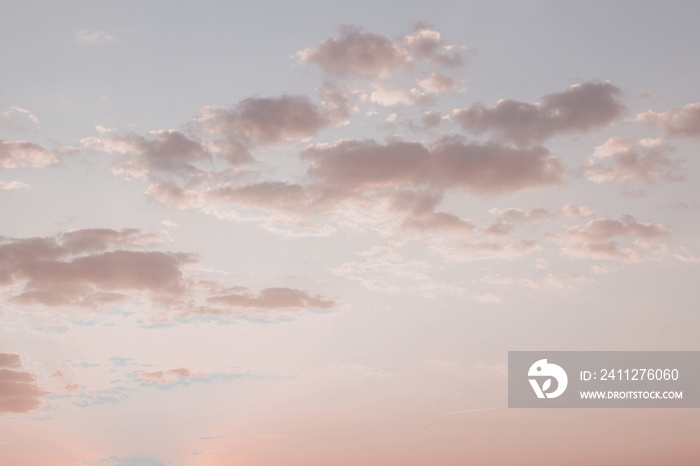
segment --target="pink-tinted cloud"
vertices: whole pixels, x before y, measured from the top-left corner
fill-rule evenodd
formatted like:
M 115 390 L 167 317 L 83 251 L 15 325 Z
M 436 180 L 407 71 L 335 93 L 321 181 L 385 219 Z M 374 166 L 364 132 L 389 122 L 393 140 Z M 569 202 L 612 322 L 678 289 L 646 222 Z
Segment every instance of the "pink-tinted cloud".
M 665 154 L 671 149 L 663 139 L 643 139 L 636 143 L 629 139 L 623 138 L 611 138 L 605 143 L 597 147 L 584 166 L 584 175 L 590 180 L 598 183 L 619 181 L 623 182 L 638 180 L 650 183 L 657 179 L 663 179 L 671 181 L 679 181 L 683 177 L 677 173 L 682 167 L 678 161 L 670 159 Z
M 287 309 L 291 310 L 308 309 L 328 310 L 337 306 L 337 303 L 319 296 L 312 296 L 306 292 L 301 290 L 289 288 L 267 288 L 262 290 L 256 295 L 252 294 L 248 289 L 237 289 L 230 293 L 218 296 L 213 296 L 207 299 L 211 303 L 224 305 L 231 308 L 242 308 L 266 310 L 269 309 Z
M 564 171 L 562 163 L 542 148 L 516 149 L 495 144 L 444 143 L 429 147 L 419 143 L 394 142 L 384 145 L 369 141 L 343 141 L 332 145 L 324 144 L 312 145 L 302 154 L 313 162 L 308 172 L 311 178 L 333 187 L 353 191 L 391 187 L 428 186 L 443 189 L 460 189 L 478 194 L 499 194 L 554 185 L 562 182 Z
M 651 110 L 642 113 L 636 116 L 636 120 L 641 121 L 659 127 L 670 136 L 675 137 L 696 137 L 700 136 L 700 103 L 691 103 L 679 108 L 673 109 L 666 112 L 657 113 Z
M 436 211 L 437 206 L 441 200 L 441 196 L 436 193 L 420 192 L 409 190 L 402 190 L 390 196 L 388 210 L 401 217 L 401 228 L 424 232 L 439 231 L 463 234 L 472 232 L 475 227 L 472 222 L 449 213 Z
M 50 393 L 40 388 L 37 383 L 37 377 L 32 373 L 3 368 L 0 371 L 0 416 L 10 413 L 25 413 L 36 409 L 42 406 L 42 398 Z M 0 367 L 6 367 L 17 368 L 22 367 L 20 356 L 16 354 L 0 353 Z
M 550 210 L 542 208 L 537 208 L 526 210 L 518 208 L 496 209 L 492 209 L 488 212 L 497 217 L 500 221 L 505 221 L 523 223 L 543 223 L 558 218 L 563 217 L 580 218 L 594 216 L 594 211 L 588 207 L 577 206 L 568 204 L 557 210 Z
M 639 223 L 632 217 L 627 216 L 621 221 L 605 218 L 599 218 L 588 222 L 585 228 L 577 227 L 570 227 L 566 230 L 566 234 L 571 237 L 575 237 L 589 241 L 601 241 L 611 239 L 617 237 L 632 237 L 646 239 L 659 239 L 668 237 L 670 230 L 665 226 L 660 224 L 656 225 L 645 223 Z
M 11 169 L 20 167 L 37 168 L 42 168 L 59 163 L 60 159 L 57 155 L 38 145 L 30 142 L 20 141 L 7 141 L 0 139 L 0 169 Z
M 488 235 L 493 236 L 507 236 L 511 234 L 515 228 L 514 224 L 510 222 L 501 220 L 496 220 L 498 221 L 492 222 L 481 228 L 481 230 Z
M 20 189 L 26 188 L 29 186 L 26 184 L 21 182 L 15 181 L 8 182 L 0 181 L 0 190 L 10 191 Z
M 646 223 L 638 223 L 633 217 L 625 216 L 622 221 L 605 218 L 599 218 L 588 222 L 585 227 L 575 226 L 566 228 L 563 232 L 553 239 L 567 243 L 561 250 L 564 254 L 577 259 L 617 260 L 626 261 L 638 261 L 650 256 L 654 257 L 665 252 L 666 247 L 664 241 L 670 234 L 670 229 L 662 224 L 655 225 Z
M 371 140 L 361 141 L 348 140 L 330 144 L 311 144 L 301 154 L 302 159 L 311 161 L 305 183 L 266 181 L 243 185 L 210 186 L 205 190 L 184 188 L 171 184 L 158 184 L 150 186 L 146 194 L 160 203 L 179 210 L 196 209 L 221 217 L 260 222 L 268 229 L 275 230 L 275 225 L 293 229 L 316 235 L 333 233 L 334 229 L 328 224 L 355 211 L 373 212 L 374 221 L 416 233 L 442 232 L 452 234 L 471 232 L 475 227 L 470 221 L 448 212 L 439 212 L 437 208 L 445 192 L 460 190 L 482 195 L 503 194 L 560 184 L 563 180 L 564 168 L 562 163 L 542 148 L 515 148 L 494 144 L 467 144 L 459 142 L 444 142 L 432 146 L 411 142 L 393 142 L 381 144 Z
M 227 205 L 232 204 L 254 208 L 261 208 L 282 211 L 299 211 L 309 202 L 309 196 L 302 185 L 283 182 L 275 182 L 269 181 L 236 187 L 229 186 L 213 189 L 203 193 L 202 198 L 205 202 L 210 202 L 214 204 Z
M 147 300 L 153 317 L 166 322 L 173 315 L 188 317 L 197 314 L 193 309 L 212 308 L 208 315 L 232 316 L 237 315 L 252 315 L 261 310 L 277 309 L 292 310 L 298 315 L 302 311 L 313 309 L 327 310 L 336 306 L 335 302 L 299 289 L 287 288 L 266 288 L 256 296 L 244 288 L 231 289 L 227 284 L 213 281 L 198 281 L 186 274 L 185 268 L 196 260 L 192 254 L 155 251 L 128 250 L 123 248 L 151 245 L 157 237 L 126 228 L 121 230 L 97 229 L 75 230 L 58 235 L 54 238 L 5 239 L 0 240 L 0 286 L 12 286 L 11 303 L 23 307 L 58 307 L 99 309 L 130 300 Z M 245 312 L 232 312 L 235 307 Z
M 391 39 L 386 36 L 363 32 L 357 28 L 351 27 L 343 27 L 340 32 L 340 37 L 328 39 L 317 46 L 297 52 L 296 56 L 302 63 L 314 63 L 327 72 L 339 76 L 354 76 L 368 78 L 385 78 L 401 70 L 409 69 L 412 65 L 412 60 L 404 49 L 393 43 Z
M 606 126 L 622 115 L 626 107 L 619 99 L 622 92 L 619 88 L 608 82 L 587 82 L 572 86 L 562 92 L 545 95 L 540 103 L 531 104 L 513 100 L 501 100 L 493 107 L 488 108 L 479 103 L 475 104 L 468 108 L 454 110 L 452 117 L 466 130 L 475 133 L 494 133 L 520 144 L 542 141 L 558 134 L 573 132 L 583 132 Z
M 485 283 L 510 287 L 514 287 L 519 286 L 529 288 L 533 290 L 540 291 L 552 289 L 566 289 L 575 284 L 585 281 L 585 277 L 579 274 L 570 274 L 560 275 L 548 274 L 542 278 L 537 279 L 525 278 L 513 278 L 500 275 L 490 275 L 485 277 L 480 281 Z
M 15 368 L 22 367 L 21 357 L 19 354 L 7 353 L 0 353 L 0 367 L 8 368 Z
M 156 244 L 163 243 L 163 239 L 153 234 L 142 233 L 141 230 L 134 228 L 123 228 L 119 230 L 100 228 L 82 229 L 71 230 L 60 235 L 63 246 L 68 250 L 74 253 L 97 251 L 103 251 L 116 246 L 148 246 Z
M 328 83 L 326 83 L 316 88 L 322 100 L 321 105 L 324 117 L 328 123 L 337 126 L 342 126 L 349 123 L 349 118 L 359 111 L 352 104 L 347 92 L 336 86 Z
M 192 259 L 188 255 L 151 251 L 105 250 L 110 247 L 136 243 L 145 239 L 151 241 L 150 236 L 133 229 L 114 230 L 100 229 L 72 230 L 55 238 L 4 239 L 0 244 L 0 285 L 14 284 L 21 291 L 12 298 L 13 303 L 25 306 L 73 306 L 95 308 L 123 301 L 128 297 L 121 293 L 126 290 L 177 293 L 183 289 L 181 266 Z
M 434 249 L 444 256 L 447 260 L 456 261 L 491 260 L 495 259 L 510 260 L 519 259 L 542 249 L 536 240 L 509 240 L 504 242 L 492 241 L 478 240 L 471 242 L 455 242 L 439 244 L 433 246 Z
M 418 24 L 411 35 L 402 37 L 402 41 L 410 52 L 417 58 L 425 60 L 441 66 L 455 67 L 462 66 L 465 62 L 467 57 L 473 53 L 465 46 L 457 46 L 449 44 L 444 44 L 441 34 L 437 31 L 424 24 Z
M 198 378 L 206 379 L 208 374 L 196 374 L 185 368 L 178 368 L 165 371 L 142 372 L 139 375 L 145 384 L 150 384 L 155 383 L 161 385 L 171 385 L 186 381 L 189 379 L 200 379 Z
M 370 100 L 373 102 L 383 106 L 390 107 L 400 105 L 412 106 L 413 105 L 429 105 L 441 94 L 447 93 L 455 90 L 457 86 L 456 82 L 451 79 L 434 72 L 432 75 L 424 79 L 418 79 L 416 82 L 419 88 L 401 89 L 403 88 L 386 88 L 382 86 L 375 86 L 375 90 L 370 94 Z
M 113 170 L 114 174 L 122 174 L 139 179 L 158 178 L 164 175 L 169 177 L 186 178 L 194 176 L 203 171 L 197 166 L 202 164 L 211 166 L 213 159 L 211 152 L 201 143 L 189 138 L 181 132 L 173 130 L 167 131 L 151 131 L 147 136 L 131 135 L 109 137 L 98 142 L 90 141 L 93 147 L 100 144 L 105 151 L 112 153 L 120 154 L 126 156 L 117 163 Z
M 197 120 L 206 133 L 222 135 L 232 139 L 245 141 L 249 144 L 260 145 L 274 144 L 293 141 L 306 140 L 316 135 L 319 130 L 332 123 L 343 123 L 350 112 L 344 105 L 348 105 L 333 88 L 323 88 L 327 110 L 331 115 L 327 115 L 306 97 L 291 95 L 274 98 L 249 98 L 239 102 L 234 108 L 206 107 L 201 109 Z

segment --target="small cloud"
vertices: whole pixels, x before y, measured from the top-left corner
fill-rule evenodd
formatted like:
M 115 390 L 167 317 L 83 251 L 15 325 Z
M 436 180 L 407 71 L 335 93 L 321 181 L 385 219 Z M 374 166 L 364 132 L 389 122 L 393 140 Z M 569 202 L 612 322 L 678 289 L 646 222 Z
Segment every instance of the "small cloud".
M 90 45 L 102 45 L 111 43 L 115 41 L 114 37 L 103 31 L 81 30 L 75 33 L 75 38 L 78 43 Z
M 0 181 L 0 190 L 13 190 L 25 188 L 29 187 L 29 185 L 17 181 L 13 181 L 9 182 Z
M 116 131 L 116 129 L 114 128 L 108 128 L 104 127 L 101 125 L 97 125 L 96 127 L 95 125 L 95 129 L 99 134 L 103 134 L 110 133 Z

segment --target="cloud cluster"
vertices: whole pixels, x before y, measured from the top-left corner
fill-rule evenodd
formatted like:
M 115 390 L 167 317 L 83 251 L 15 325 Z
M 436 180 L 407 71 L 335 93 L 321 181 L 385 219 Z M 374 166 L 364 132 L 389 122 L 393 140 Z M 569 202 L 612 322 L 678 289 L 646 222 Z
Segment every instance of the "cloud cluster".
M 644 122 L 661 128 L 668 136 L 675 137 L 696 137 L 700 136 L 700 103 L 691 103 L 682 107 L 659 113 L 649 110 L 638 115 L 635 120 Z
M 165 307 L 166 320 L 172 315 L 184 318 L 198 313 L 190 310 L 200 307 L 199 303 L 208 302 L 214 306 L 209 315 L 234 315 L 255 314 L 259 309 L 291 310 L 297 313 L 309 309 L 329 309 L 337 305 L 333 301 L 298 290 L 287 288 L 267 288 L 256 297 L 244 289 L 224 295 L 226 285 L 209 281 L 201 282 L 189 277 L 184 268 L 196 261 L 192 254 L 131 249 L 153 245 L 161 240 L 154 235 L 145 234 L 136 229 L 126 228 L 121 230 L 101 229 L 72 230 L 52 238 L 2 239 L 0 243 L 0 287 L 12 287 L 13 293 L 9 302 L 21 307 L 47 306 L 51 307 L 101 309 L 114 304 L 143 299 L 149 302 L 152 311 Z
M 51 394 L 40 388 L 37 383 L 37 378 L 34 374 L 14 369 L 23 368 L 19 354 L 4 353 L 0 353 L 0 416 L 10 413 L 26 413 L 42 406 L 42 397 Z
M 309 164 L 304 183 L 265 181 L 243 185 L 210 186 L 204 190 L 183 188 L 171 183 L 161 183 L 150 186 L 146 194 L 161 203 L 175 209 L 197 209 L 223 217 L 244 218 L 238 212 L 256 213 L 277 224 L 328 232 L 327 228 L 313 222 L 314 217 L 322 217 L 327 223 L 337 215 L 347 215 L 348 209 L 381 210 L 401 223 L 407 229 L 418 231 L 438 230 L 468 232 L 474 228 L 471 223 L 450 213 L 435 211 L 445 192 L 464 191 L 480 195 L 499 195 L 560 184 L 564 176 L 564 165 L 543 148 L 515 148 L 494 143 L 478 144 L 449 141 L 428 145 L 421 143 L 396 141 L 383 144 L 372 140 L 346 140 L 331 144 L 310 144 L 299 156 Z
M 297 52 L 296 57 L 301 63 L 313 63 L 328 73 L 341 77 L 351 77 L 385 79 L 399 72 L 412 70 L 418 61 L 425 61 L 434 65 L 452 67 L 462 66 L 471 52 L 467 47 L 445 44 L 439 32 L 420 23 L 410 35 L 402 36 L 397 43 L 387 36 L 364 32 L 358 28 L 348 26 L 341 28 L 339 38 L 331 38 L 314 47 Z
M 574 132 L 583 132 L 606 126 L 622 115 L 626 108 L 619 98 L 622 93 L 620 89 L 609 82 L 585 82 L 570 87 L 562 92 L 545 95 L 540 103 L 533 104 L 512 100 L 501 99 L 494 107 L 485 107 L 482 103 L 477 103 L 467 108 L 454 110 L 452 118 L 466 130 L 475 133 L 493 133 L 521 145 L 525 145 L 535 142 L 540 142 L 558 134 Z
M 611 138 L 602 145 L 596 147 L 595 151 L 587 161 L 584 167 L 584 174 L 586 178 L 596 183 L 613 182 L 619 181 L 624 182 L 639 180 L 650 183 L 657 179 L 664 179 L 670 181 L 678 181 L 683 178 L 678 172 L 681 167 L 680 162 L 668 158 L 665 154 L 671 149 L 664 139 L 642 139 L 637 143 L 627 138 Z

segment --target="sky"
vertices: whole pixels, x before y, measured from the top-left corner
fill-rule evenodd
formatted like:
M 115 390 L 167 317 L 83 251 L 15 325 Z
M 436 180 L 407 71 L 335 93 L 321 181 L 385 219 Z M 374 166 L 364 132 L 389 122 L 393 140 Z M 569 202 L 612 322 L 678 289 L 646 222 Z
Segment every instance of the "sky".
M 0 374 L 0 459 L 7 465 L 383 465 L 696 465 L 700 460 L 700 414 L 694 409 L 508 409 L 507 404 L 507 351 L 700 351 L 697 275 L 700 267 L 700 65 L 697 59 L 699 5 L 695 2 L 432 1 L 398 2 L 32 1 L 0 3 Z

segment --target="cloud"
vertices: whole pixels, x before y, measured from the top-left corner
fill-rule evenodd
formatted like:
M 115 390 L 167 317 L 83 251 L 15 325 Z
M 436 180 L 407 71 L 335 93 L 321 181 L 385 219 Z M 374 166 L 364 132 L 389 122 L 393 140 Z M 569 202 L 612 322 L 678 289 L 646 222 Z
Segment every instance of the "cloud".
M 240 140 L 252 145 L 266 145 L 307 140 L 313 137 L 323 128 L 331 124 L 341 125 L 345 123 L 351 112 L 348 101 L 340 92 L 338 88 L 328 85 L 320 88 L 325 104 L 320 109 L 307 96 L 289 95 L 272 98 L 262 98 L 256 97 L 245 99 L 232 108 L 208 107 L 201 109 L 196 119 L 205 132 L 211 134 L 223 135 L 233 140 Z
M 89 45 L 103 45 L 111 43 L 115 41 L 114 37 L 103 31 L 80 30 L 75 33 L 75 38 L 78 43 Z
M 42 397 L 51 394 L 40 388 L 37 383 L 37 377 L 33 374 L 26 372 L 9 369 L 6 367 L 15 368 L 22 368 L 21 357 L 16 354 L 0 353 L 0 397 L 0 416 L 10 413 L 26 413 L 42 406 Z
M 668 136 L 677 137 L 700 137 L 700 103 L 691 103 L 682 107 L 676 108 L 666 112 L 658 113 L 651 110 L 638 114 L 634 119 L 661 128 Z
M 8 182 L 0 181 L 0 190 L 7 190 L 7 191 L 20 189 L 27 188 L 29 185 L 26 184 L 21 182 L 15 181 Z
M 468 47 L 444 44 L 440 33 L 423 24 L 418 24 L 414 30 L 413 34 L 402 37 L 402 41 L 410 52 L 416 57 L 441 66 L 456 67 L 462 66 L 465 62 L 467 56 L 473 54 Z
M 599 218 L 588 222 L 585 228 L 575 227 L 569 227 L 566 231 L 567 236 L 578 238 L 588 241 L 601 241 L 624 236 L 646 239 L 659 239 L 668 237 L 670 230 L 664 225 L 654 225 L 646 223 L 638 223 L 633 217 L 627 216 L 621 221 L 604 218 Z
M 132 228 L 123 228 L 119 230 L 100 228 L 92 228 L 90 229 L 79 229 L 71 230 L 60 235 L 61 240 L 64 248 L 73 253 L 77 253 L 95 251 L 102 251 L 115 246 L 148 246 L 165 242 L 158 235 L 142 233 L 140 229 Z
M 424 104 L 428 102 L 432 97 L 432 95 L 428 93 L 422 92 L 415 88 L 412 88 L 408 90 L 402 89 L 387 89 L 377 86 L 370 96 L 371 101 L 380 105 L 389 107 L 399 105 L 413 105 L 417 103 Z
M 209 375 L 202 373 L 194 373 L 185 368 L 170 369 L 172 370 L 162 371 L 142 372 L 138 374 L 144 384 L 172 385 L 182 383 L 186 383 L 190 381 L 190 379 L 207 379 Z
M 179 210 L 196 209 L 221 218 L 258 222 L 266 229 L 289 235 L 327 235 L 336 230 L 330 223 L 347 220 L 354 215 L 381 227 L 400 228 L 405 232 L 428 234 L 438 232 L 450 234 L 469 233 L 475 226 L 469 221 L 447 212 L 438 212 L 437 207 L 445 193 L 452 191 L 465 191 L 480 195 L 496 195 L 541 188 L 562 183 L 564 174 L 563 164 L 543 148 L 515 148 L 494 144 L 467 144 L 459 142 L 441 142 L 431 146 L 415 142 L 392 142 L 381 144 L 371 140 L 360 141 L 346 140 L 331 144 L 310 144 L 300 155 L 303 161 L 310 161 L 305 178 L 300 182 L 268 181 L 239 185 L 233 183 L 199 189 L 183 188 L 171 183 L 154 184 L 148 188 L 147 195 L 163 205 Z
M 267 288 L 260 291 L 257 295 L 251 294 L 249 290 L 241 288 L 237 288 L 234 292 L 223 295 L 209 297 L 208 300 L 211 303 L 224 305 L 229 308 L 241 308 L 265 310 L 270 309 L 287 309 L 291 310 L 308 309 L 328 310 L 337 306 L 336 302 L 317 296 L 311 296 L 305 291 L 289 288 Z
M 358 191 L 367 189 L 427 186 L 442 189 L 459 189 L 478 194 L 502 194 L 527 189 L 533 189 L 562 183 L 564 168 L 559 160 L 549 155 L 545 148 L 516 149 L 496 144 L 439 143 L 431 148 L 419 143 L 393 142 L 383 146 L 371 140 L 361 141 L 342 141 L 335 144 L 317 144 L 309 146 L 302 155 L 313 163 L 307 172 L 311 178 L 334 188 Z
M 454 110 L 452 116 L 465 130 L 475 133 L 495 133 L 522 145 L 545 140 L 557 134 L 573 132 L 585 132 L 594 128 L 605 127 L 623 114 L 625 107 L 619 99 L 621 90 L 609 82 L 585 82 L 570 87 L 562 92 L 545 95 L 540 103 L 531 104 L 513 100 L 499 100 L 495 107 L 486 108 L 482 103 L 477 103 L 468 108 Z
M 11 108 L 0 114 L 0 127 L 12 130 L 23 131 L 30 127 L 35 127 L 39 126 L 39 120 L 31 111 L 17 107 L 11 107 Z
M 479 281 L 490 284 L 511 287 L 525 287 L 537 291 L 541 291 L 551 289 L 566 289 L 575 284 L 585 281 L 585 277 L 579 274 L 570 274 L 560 275 L 548 274 L 542 278 L 538 279 L 520 278 L 511 278 L 498 274 L 485 277 Z
M 7 353 L 0 353 L 0 367 L 8 368 L 15 368 L 22 367 L 21 357 L 19 354 Z
M 201 281 L 188 274 L 187 270 L 196 260 L 192 254 L 130 249 L 153 245 L 161 240 L 157 237 L 129 227 L 121 230 L 99 229 L 72 230 L 52 238 L 0 239 L 0 287 L 12 287 L 11 303 L 26 308 L 44 307 L 78 309 L 101 309 L 117 303 L 139 300 L 147 302 L 152 318 L 165 323 L 173 316 L 186 319 L 196 315 L 224 316 L 261 316 L 268 319 L 287 315 L 287 311 L 293 311 L 295 316 L 307 310 L 328 310 L 338 305 L 334 301 L 294 288 L 275 287 L 265 288 L 256 296 L 243 287 L 231 288 L 228 284 L 211 280 Z
M 386 78 L 399 71 L 411 68 L 413 62 L 406 50 L 395 44 L 386 36 L 363 32 L 357 28 L 347 26 L 340 29 L 340 37 L 328 39 L 317 46 L 297 52 L 296 57 L 301 63 L 314 63 L 327 72 L 339 76 L 350 76 L 368 78 Z
M 133 229 L 114 230 L 100 229 L 74 230 L 52 238 L 4 239 L 0 243 L 0 285 L 13 284 L 22 291 L 12 297 L 12 302 L 22 306 L 81 307 L 94 309 L 126 300 L 128 296 L 122 291 L 141 291 L 181 293 L 183 289 L 181 266 L 193 260 L 189 255 L 151 251 L 106 250 L 114 246 L 134 245 L 144 241 L 148 244 L 152 238 Z
M 60 159 L 57 155 L 38 145 L 30 142 L 18 141 L 7 141 L 0 139 L 0 169 L 11 169 L 20 167 L 37 168 L 42 168 L 59 163 Z
M 213 159 L 212 152 L 204 145 L 175 130 L 150 131 L 147 136 L 132 134 L 124 136 L 114 136 L 103 139 L 93 138 L 82 143 L 93 149 L 100 147 L 107 152 L 124 155 L 124 159 L 118 161 L 112 170 L 114 174 L 125 175 L 138 179 L 170 177 L 181 179 L 187 179 L 203 172 L 198 166 L 202 164 L 212 166 Z
M 661 224 L 656 225 L 645 223 L 638 223 L 633 217 L 625 216 L 621 221 L 605 218 L 599 218 L 588 222 L 585 227 L 576 226 L 568 227 L 561 233 L 552 237 L 556 241 L 567 243 L 562 249 L 563 254 L 576 259 L 620 260 L 636 262 L 646 257 L 662 254 L 666 247 L 663 242 L 670 234 L 669 228 Z M 625 244 L 620 244 L 621 240 Z
M 623 182 L 639 180 L 650 183 L 657 179 L 664 179 L 670 181 L 681 181 L 683 177 L 676 172 L 683 167 L 679 162 L 668 158 L 665 153 L 671 150 L 664 139 L 643 139 L 635 144 L 632 140 L 624 138 L 610 138 L 607 142 L 597 147 L 584 166 L 584 174 L 588 180 L 598 183 L 609 182 Z
M 522 223 L 543 223 L 554 219 L 563 217 L 580 218 L 593 216 L 594 212 L 591 208 L 583 206 L 577 206 L 568 204 L 557 210 L 550 210 L 542 208 L 537 208 L 525 210 L 519 208 L 493 209 L 489 210 L 490 214 L 497 217 L 499 220 Z
M 449 92 L 455 89 L 457 85 L 455 81 L 438 73 L 434 73 L 427 78 L 423 79 L 417 81 L 418 85 L 426 91 L 432 93 L 442 93 Z
M 370 95 L 370 100 L 375 103 L 388 107 L 399 105 L 427 105 L 433 102 L 434 99 L 441 94 L 453 91 L 457 85 L 453 80 L 434 72 L 429 78 L 415 80 L 421 90 L 417 88 L 403 89 L 389 89 L 375 84 L 375 89 Z
M 328 83 L 326 83 L 316 88 L 322 99 L 321 105 L 325 119 L 331 124 L 338 126 L 342 126 L 349 123 L 349 118 L 358 112 L 357 108 L 352 106 L 347 92 L 336 86 Z
M 472 232 L 475 228 L 472 222 L 446 212 L 436 212 L 437 205 L 441 202 L 441 196 L 436 193 L 403 190 L 390 195 L 388 210 L 401 218 L 401 227 L 407 230 L 425 232 L 439 231 L 444 232 L 453 232 L 459 235 Z
M 456 261 L 491 260 L 497 259 L 506 260 L 512 260 L 520 258 L 541 250 L 542 248 L 536 240 L 510 240 L 503 242 L 478 240 L 471 242 L 456 242 L 437 244 L 432 248 L 443 255 L 447 260 Z

